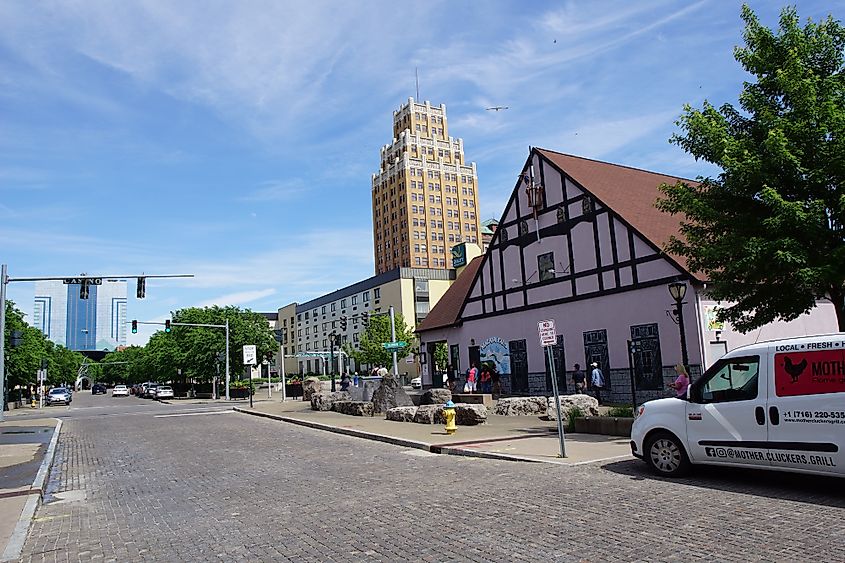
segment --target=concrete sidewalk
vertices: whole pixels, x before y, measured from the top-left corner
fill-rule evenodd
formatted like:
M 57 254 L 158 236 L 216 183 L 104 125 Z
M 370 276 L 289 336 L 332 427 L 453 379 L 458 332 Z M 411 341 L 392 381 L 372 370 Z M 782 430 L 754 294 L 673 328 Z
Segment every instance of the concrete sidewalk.
M 56 444 L 62 423 L 59 419 L 49 418 L 26 420 L 17 420 L 13 418 L 0 423 L 0 561 L 12 561 L 18 559 L 31 521 L 43 495 L 55 451 Z
M 567 458 L 560 458 L 556 422 L 544 420 L 536 416 L 508 416 L 488 415 L 487 423 L 475 426 L 459 426 L 457 432 L 450 437 L 441 426 L 389 421 L 381 415 L 374 417 L 358 417 L 323 411 L 311 411 L 309 402 L 297 401 L 264 401 L 254 403 L 254 408 L 234 407 L 237 411 L 328 431 L 415 448 L 437 453 L 522 461 L 574 465 L 631 457 L 629 439 L 588 434 L 566 434 L 565 441 Z

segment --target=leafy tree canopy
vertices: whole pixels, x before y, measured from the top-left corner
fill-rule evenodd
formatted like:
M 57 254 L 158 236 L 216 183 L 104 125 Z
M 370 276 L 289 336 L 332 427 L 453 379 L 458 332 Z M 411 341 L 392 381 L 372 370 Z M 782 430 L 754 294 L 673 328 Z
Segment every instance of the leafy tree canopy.
M 388 367 L 392 366 L 392 352 L 384 349 L 383 344 L 391 341 L 390 315 L 381 315 L 371 316 L 369 325 L 364 333 L 362 333 L 357 349 L 347 343 L 344 350 L 359 364 Z M 415 336 L 406 323 L 401 313 L 395 311 L 394 318 L 396 340 L 408 343 L 409 347 L 398 353 L 405 355 L 415 349 Z
M 713 298 L 734 304 L 719 310 L 719 316 L 741 331 L 748 331 L 778 319 L 791 320 L 814 307 L 816 298 L 828 296 L 836 307 L 840 330 L 845 330 L 845 308 L 843 304 L 845 277 L 845 73 L 843 67 L 845 28 L 830 16 L 819 24 L 809 21 L 802 27 L 795 7 L 782 10 L 777 33 L 761 25 L 751 8 L 743 5 L 744 45 L 735 48 L 735 58 L 751 76 L 739 96 L 739 109 L 727 103 L 717 109 L 707 101 L 700 110 L 687 105 L 677 125 L 682 129 L 671 140 L 696 158 L 718 165 L 722 172 L 715 178 L 701 178 L 699 183 L 682 182 L 661 187 L 665 196 L 656 205 L 666 212 L 682 215 L 681 237 L 671 239 L 666 250 L 685 257 L 692 272 L 704 272 L 709 278 L 708 290 Z

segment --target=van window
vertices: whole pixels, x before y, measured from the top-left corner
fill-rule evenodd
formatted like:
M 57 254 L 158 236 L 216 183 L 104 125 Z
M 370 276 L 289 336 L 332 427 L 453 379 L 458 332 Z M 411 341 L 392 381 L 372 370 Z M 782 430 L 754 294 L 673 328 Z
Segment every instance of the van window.
M 757 398 L 758 392 L 759 355 L 739 358 L 721 359 L 715 364 L 693 385 L 690 397 L 694 403 L 717 403 L 750 400 Z

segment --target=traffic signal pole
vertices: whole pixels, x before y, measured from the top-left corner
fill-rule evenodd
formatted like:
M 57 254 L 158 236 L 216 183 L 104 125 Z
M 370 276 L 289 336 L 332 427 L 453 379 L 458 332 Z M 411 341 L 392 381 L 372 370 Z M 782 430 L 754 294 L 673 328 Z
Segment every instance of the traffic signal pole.
M 6 405 L 5 400 L 5 376 L 6 372 L 5 359 L 5 320 L 6 288 L 7 284 L 12 282 L 43 281 L 60 280 L 66 283 L 79 283 L 81 287 L 80 297 L 83 297 L 89 282 L 99 284 L 96 280 L 109 279 L 173 278 L 194 277 L 193 274 L 147 275 L 106 275 L 90 276 L 86 275 L 76 276 L 63 276 L 29 277 L 12 278 L 8 276 L 8 267 L 5 263 L 0 268 L 0 423 L 4 420 L 3 411 Z

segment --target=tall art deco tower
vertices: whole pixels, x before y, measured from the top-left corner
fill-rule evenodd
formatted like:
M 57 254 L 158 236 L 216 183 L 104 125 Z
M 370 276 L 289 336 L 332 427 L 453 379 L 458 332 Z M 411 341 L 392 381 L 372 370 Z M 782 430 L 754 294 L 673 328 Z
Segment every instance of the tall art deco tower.
M 393 116 L 393 142 L 382 147 L 380 169 L 372 178 L 372 193 L 375 272 L 379 274 L 400 267 L 450 268 L 449 249 L 457 243 L 472 242 L 479 244 L 480 231 L 476 164 L 464 162 L 463 140 L 449 136 L 445 105 L 433 106 L 427 101 L 422 103 L 410 98 Z

